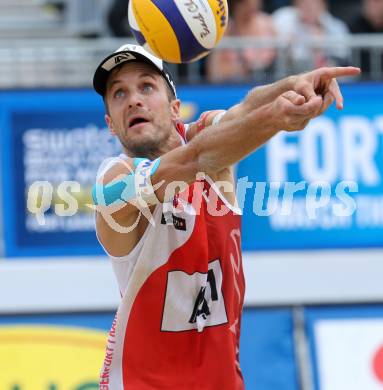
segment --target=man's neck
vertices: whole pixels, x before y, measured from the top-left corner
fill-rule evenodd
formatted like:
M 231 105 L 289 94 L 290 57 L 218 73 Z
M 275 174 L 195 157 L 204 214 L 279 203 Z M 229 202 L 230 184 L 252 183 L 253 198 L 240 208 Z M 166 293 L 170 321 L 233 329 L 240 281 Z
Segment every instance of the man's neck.
M 158 158 L 159 157 L 169 152 L 174 149 L 183 145 L 182 138 L 180 134 L 176 131 L 173 131 L 167 140 L 167 141 L 162 144 L 157 152 L 153 153 L 154 154 L 152 159 Z
M 137 155 L 125 147 L 123 148 L 126 155 L 132 158 L 138 157 L 141 158 L 147 158 L 151 160 L 154 160 L 169 152 L 174 149 L 183 145 L 184 143 L 181 135 L 175 130 L 170 134 L 170 135 L 166 141 L 162 143 L 160 147 L 154 150 L 150 150 L 143 154 Z

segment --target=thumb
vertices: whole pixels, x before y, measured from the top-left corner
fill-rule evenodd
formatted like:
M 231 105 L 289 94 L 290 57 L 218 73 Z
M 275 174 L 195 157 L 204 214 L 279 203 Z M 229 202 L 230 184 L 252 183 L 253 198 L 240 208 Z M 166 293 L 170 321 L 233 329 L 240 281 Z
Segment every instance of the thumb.
M 299 94 L 294 91 L 288 91 L 282 95 L 284 98 L 288 100 L 295 105 L 299 105 L 297 106 L 303 105 L 306 101 L 306 100 L 304 96 Z

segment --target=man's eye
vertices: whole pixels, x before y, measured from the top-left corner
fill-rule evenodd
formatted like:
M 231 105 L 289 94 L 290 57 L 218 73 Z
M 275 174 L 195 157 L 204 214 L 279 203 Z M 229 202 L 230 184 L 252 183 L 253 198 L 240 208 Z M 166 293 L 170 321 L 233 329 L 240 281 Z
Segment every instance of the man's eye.
M 143 91 L 146 92 L 150 92 L 154 89 L 153 88 L 152 84 L 146 83 L 143 86 Z
M 116 98 L 120 98 L 125 96 L 125 92 L 121 89 L 119 89 L 115 91 L 113 96 Z

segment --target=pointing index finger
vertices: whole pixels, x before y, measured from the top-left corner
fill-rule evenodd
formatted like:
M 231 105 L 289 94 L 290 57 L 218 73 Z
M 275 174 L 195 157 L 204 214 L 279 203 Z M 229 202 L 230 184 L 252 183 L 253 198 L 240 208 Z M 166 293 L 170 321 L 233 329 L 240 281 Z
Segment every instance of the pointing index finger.
M 360 74 L 361 73 L 361 69 L 356 67 L 349 66 L 347 67 L 334 67 L 324 68 L 322 72 L 322 76 L 324 76 L 328 78 L 334 78 L 351 76 L 355 76 Z

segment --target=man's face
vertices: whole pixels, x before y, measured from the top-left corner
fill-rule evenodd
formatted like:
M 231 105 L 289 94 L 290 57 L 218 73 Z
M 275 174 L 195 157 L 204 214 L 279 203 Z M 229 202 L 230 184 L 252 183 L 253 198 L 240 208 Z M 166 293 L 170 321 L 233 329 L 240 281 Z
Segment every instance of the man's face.
M 116 135 L 125 148 L 132 156 L 153 158 L 164 152 L 164 145 L 169 144 L 169 140 L 174 130 L 174 122 L 179 119 L 179 100 L 174 99 L 170 101 L 165 80 L 153 67 L 146 63 L 134 62 L 127 62 L 112 72 L 108 79 L 105 98 L 109 113 L 104 116 L 112 134 Z

